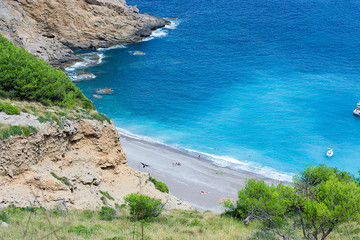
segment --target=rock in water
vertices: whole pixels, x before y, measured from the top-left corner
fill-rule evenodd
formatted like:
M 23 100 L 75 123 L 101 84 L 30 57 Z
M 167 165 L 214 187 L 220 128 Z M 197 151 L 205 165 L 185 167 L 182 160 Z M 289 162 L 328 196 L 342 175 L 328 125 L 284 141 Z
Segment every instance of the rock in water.
M 102 96 L 94 94 L 93 96 L 92 94 L 93 98 L 97 99 L 101 99 L 102 97 Z
M 150 36 L 152 31 L 157 28 L 164 27 L 167 22 L 166 20 L 146 14 L 140 14 L 137 7 L 128 6 L 124 0 L 45 0 L 29 1 L 21 0 L 17 1 L 9 0 L 0 0 L 0 33 L 18 46 L 24 48 L 31 53 L 55 65 L 77 58 L 71 49 L 96 49 L 121 44 L 133 43 L 139 41 L 144 37 Z
M 98 94 L 112 94 L 113 92 L 114 91 L 110 88 L 103 88 L 105 89 L 100 89 L 95 92 Z
M 6 228 L 8 227 L 8 224 L 6 222 L 2 222 L 1 227 Z
M 76 77 L 76 81 L 89 80 L 91 80 L 95 78 L 96 76 L 94 74 L 85 72 L 79 72 Z
M 134 50 L 133 55 L 146 55 L 146 53 L 139 51 L 135 51 Z

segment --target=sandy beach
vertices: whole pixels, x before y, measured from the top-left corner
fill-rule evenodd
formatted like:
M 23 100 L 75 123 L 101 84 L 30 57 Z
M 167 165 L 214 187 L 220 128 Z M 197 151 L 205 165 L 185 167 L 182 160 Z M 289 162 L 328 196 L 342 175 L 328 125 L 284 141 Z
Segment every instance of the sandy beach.
M 155 144 L 123 136 L 120 139 L 124 151 L 127 155 L 128 165 L 136 170 L 150 173 L 151 176 L 167 184 L 172 194 L 181 199 L 187 201 L 196 209 L 202 211 L 209 210 L 215 212 L 219 212 L 223 211 L 223 206 L 218 202 L 223 198 L 228 198 L 237 199 L 237 191 L 242 188 L 245 184 L 246 179 L 254 178 L 263 180 L 269 184 L 273 183 L 277 185 L 278 181 L 262 176 L 248 172 L 234 170 L 217 166 L 202 158 L 198 158 L 174 149 L 159 144 Z M 180 162 L 182 166 L 172 166 L 175 162 Z M 144 168 L 140 162 L 150 165 Z M 221 172 L 221 174 L 216 173 Z

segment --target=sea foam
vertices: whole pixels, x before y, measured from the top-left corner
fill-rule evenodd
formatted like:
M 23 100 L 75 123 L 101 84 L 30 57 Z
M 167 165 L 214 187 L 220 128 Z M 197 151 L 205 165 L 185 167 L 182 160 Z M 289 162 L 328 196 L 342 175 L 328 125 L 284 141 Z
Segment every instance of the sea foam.
M 127 47 L 126 45 L 116 45 L 111 47 L 105 48 L 98 48 L 97 51 L 106 51 L 116 49 L 128 48 Z
M 182 148 L 178 146 L 169 145 L 159 140 L 153 138 L 132 133 L 123 128 L 115 127 L 121 135 L 152 144 L 156 144 L 161 145 L 167 148 L 182 152 L 195 158 L 200 155 L 201 159 L 209 161 L 216 165 L 220 167 L 225 167 L 236 170 L 244 171 L 260 175 L 266 177 L 281 181 L 292 182 L 293 173 L 284 173 L 277 171 L 273 168 L 262 166 L 256 163 L 248 161 L 240 161 L 237 159 L 227 156 L 220 156 L 204 152 L 188 149 Z

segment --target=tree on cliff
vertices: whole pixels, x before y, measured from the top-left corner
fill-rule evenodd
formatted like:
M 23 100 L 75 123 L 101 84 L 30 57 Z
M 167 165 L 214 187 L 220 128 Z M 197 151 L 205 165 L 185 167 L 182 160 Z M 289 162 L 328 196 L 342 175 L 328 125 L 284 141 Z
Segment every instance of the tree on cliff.
M 38 101 L 46 105 L 58 104 L 70 107 L 75 106 L 81 106 L 88 109 L 94 109 L 93 105 L 91 101 L 85 97 L 81 90 L 74 85 L 65 73 L 54 68 L 44 61 L 35 57 L 23 49 L 19 48 L 2 36 L 0 34 L 0 97 L 4 97 L 23 100 Z
M 261 181 L 252 179 L 248 181 L 244 189 L 238 192 L 238 199 L 235 205 L 226 204 L 229 213 L 243 219 L 258 219 L 262 224 L 263 230 L 271 230 L 275 234 L 279 235 L 283 240 L 293 238 L 296 231 L 300 229 L 304 238 L 308 240 L 313 239 L 325 239 L 330 235 L 334 228 L 343 223 L 356 222 L 360 222 L 360 189 L 354 177 L 345 172 L 341 172 L 336 169 L 321 165 L 318 167 L 308 167 L 298 175 L 294 177 L 294 186 L 284 186 L 280 184 L 277 186 L 270 186 Z

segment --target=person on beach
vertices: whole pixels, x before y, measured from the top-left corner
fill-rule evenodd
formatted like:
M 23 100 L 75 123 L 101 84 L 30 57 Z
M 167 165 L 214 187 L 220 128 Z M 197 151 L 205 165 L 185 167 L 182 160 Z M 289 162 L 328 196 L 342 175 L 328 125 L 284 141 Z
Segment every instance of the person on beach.
M 200 159 L 200 155 L 198 155 L 198 159 Z

